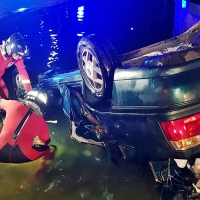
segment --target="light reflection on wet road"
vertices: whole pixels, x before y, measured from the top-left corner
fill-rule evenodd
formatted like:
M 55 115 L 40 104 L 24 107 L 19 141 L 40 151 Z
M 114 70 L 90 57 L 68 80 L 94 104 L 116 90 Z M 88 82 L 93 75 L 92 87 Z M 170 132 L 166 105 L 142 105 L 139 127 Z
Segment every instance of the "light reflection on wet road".
M 68 118 L 64 116 L 61 110 L 56 110 L 53 115 L 48 115 L 48 119 L 58 119 L 58 124 L 49 124 L 52 139 L 52 143 L 58 147 L 55 158 L 53 160 L 43 162 L 42 159 L 24 164 L 0 164 L 0 178 L 1 182 L 0 197 L 1 200 L 7 199 L 24 200 L 46 200 L 50 198 L 61 200 L 123 200 L 121 199 L 132 200 L 136 199 L 145 200 L 155 200 L 160 198 L 155 185 L 152 174 L 148 165 L 140 167 L 133 164 L 128 161 L 118 158 L 119 166 L 114 165 L 108 158 L 104 150 L 99 147 L 83 144 L 81 144 L 71 139 L 69 135 L 69 125 Z

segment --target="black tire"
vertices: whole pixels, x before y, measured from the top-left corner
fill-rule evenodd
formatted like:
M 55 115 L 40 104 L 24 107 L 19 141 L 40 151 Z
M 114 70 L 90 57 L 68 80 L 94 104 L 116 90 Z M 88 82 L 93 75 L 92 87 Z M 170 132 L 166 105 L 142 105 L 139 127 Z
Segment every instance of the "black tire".
M 12 96 L 11 94 L 10 98 L 13 99 L 23 98 L 26 92 L 22 82 L 21 80 L 17 69 L 13 70 L 12 74 L 13 86 L 14 90 Z M 38 83 L 37 75 L 33 73 L 30 69 L 31 68 L 26 67 L 27 72 L 31 81 L 31 83 L 32 87 L 36 87 Z
M 14 70 L 13 73 L 13 80 L 14 90 L 14 94 L 12 98 L 21 98 L 23 97 L 25 93 L 25 89 L 22 82 L 21 81 L 19 74 L 17 70 Z
M 94 101 L 108 100 L 112 97 L 112 93 L 113 79 L 115 69 L 121 65 L 119 58 L 114 48 L 107 38 L 100 35 L 93 34 L 82 38 L 79 42 L 77 48 L 77 59 L 79 68 L 85 84 L 88 89 L 92 94 Z

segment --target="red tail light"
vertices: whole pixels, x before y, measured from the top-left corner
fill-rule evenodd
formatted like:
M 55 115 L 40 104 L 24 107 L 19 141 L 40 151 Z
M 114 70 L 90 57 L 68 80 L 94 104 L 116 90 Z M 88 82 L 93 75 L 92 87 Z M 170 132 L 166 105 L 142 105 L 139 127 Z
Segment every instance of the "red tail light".
M 177 120 L 164 122 L 161 122 L 161 126 L 164 132 L 167 139 L 168 139 L 175 149 L 180 150 L 184 150 L 195 146 L 199 144 L 200 144 L 200 113 L 194 115 L 183 118 Z

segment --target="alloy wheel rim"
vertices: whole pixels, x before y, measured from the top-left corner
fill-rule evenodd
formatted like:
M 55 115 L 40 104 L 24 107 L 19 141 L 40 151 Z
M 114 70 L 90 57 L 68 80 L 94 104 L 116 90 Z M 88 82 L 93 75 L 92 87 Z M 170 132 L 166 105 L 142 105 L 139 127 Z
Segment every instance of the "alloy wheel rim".
M 93 91 L 97 93 L 101 92 L 103 89 L 104 81 L 102 71 L 99 64 L 98 60 L 94 54 L 90 51 L 88 50 L 84 50 L 83 52 L 82 50 L 81 57 L 82 62 L 81 69 L 82 67 L 83 76 L 86 82 L 86 85 Z

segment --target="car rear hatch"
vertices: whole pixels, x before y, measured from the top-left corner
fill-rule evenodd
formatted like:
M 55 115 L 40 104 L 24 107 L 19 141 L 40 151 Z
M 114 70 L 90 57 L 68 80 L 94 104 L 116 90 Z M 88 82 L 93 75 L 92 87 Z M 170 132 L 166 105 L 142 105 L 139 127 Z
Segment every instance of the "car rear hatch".
M 159 132 L 162 134 L 164 139 L 175 153 L 172 157 L 189 157 L 200 152 L 199 143 L 200 145 L 200 67 L 200 58 L 198 58 L 187 62 L 183 62 L 180 64 L 161 66 L 152 66 L 143 64 L 143 65 L 134 67 L 130 66 L 126 66 L 116 69 L 114 77 L 112 107 L 112 112 L 117 113 L 127 113 L 138 114 L 148 117 L 153 116 L 157 124 L 160 128 Z M 179 153 L 184 151 L 186 152 L 185 156 Z M 143 133 L 149 130 L 145 130 L 145 124 Z M 168 153 L 172 155 L 174 153 Z

